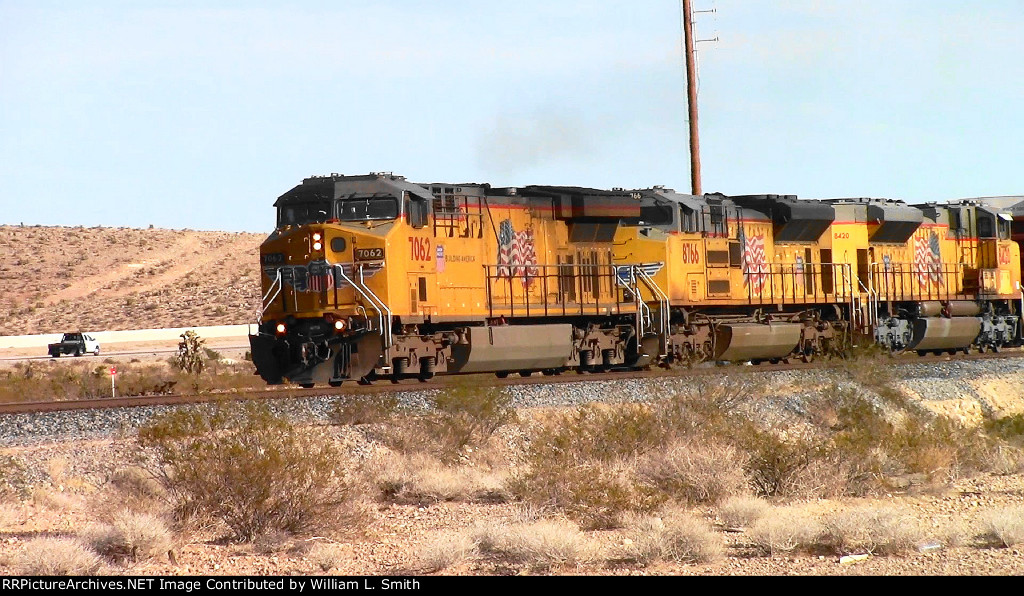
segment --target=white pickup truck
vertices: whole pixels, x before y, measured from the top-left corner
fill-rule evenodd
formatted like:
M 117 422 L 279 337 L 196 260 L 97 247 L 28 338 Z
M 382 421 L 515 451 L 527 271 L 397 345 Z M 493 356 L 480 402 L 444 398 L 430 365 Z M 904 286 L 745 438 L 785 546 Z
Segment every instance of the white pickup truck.
M 47 345 L 50 357 L 57 358 L 64 354 L 72 354 L 75 356 L 80 356 L 86 353 L 91 353 L 98 356 L 100 352 L 100 344 L 92 335 L 77 332 L 73 333 L 64 333 L 60 342 Z

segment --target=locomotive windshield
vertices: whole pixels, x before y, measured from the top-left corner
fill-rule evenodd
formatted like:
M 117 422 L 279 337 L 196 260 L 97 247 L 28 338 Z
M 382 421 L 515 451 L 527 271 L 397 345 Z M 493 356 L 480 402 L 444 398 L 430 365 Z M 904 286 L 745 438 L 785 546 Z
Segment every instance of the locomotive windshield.
M 311 223 L 322 223 L 331 217 L 330 212 L 331 204 L 325 200 L 321 202 L 296 203 L 279 206 L 278 220 L 278 227 L 293 225 L 303 225 Z
M 391 220 L 398 217 L 398 202 L 392 197 L 382 197 L 372 198 L 368 197 L 363 199 L 350 199 L 339 202 L 338 218 L 343 221 Z

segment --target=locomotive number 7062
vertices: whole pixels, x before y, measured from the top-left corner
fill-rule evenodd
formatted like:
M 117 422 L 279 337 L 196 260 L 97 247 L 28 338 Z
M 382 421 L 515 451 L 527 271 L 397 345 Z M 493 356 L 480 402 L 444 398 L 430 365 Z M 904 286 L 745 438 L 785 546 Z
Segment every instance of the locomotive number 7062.
M 356 248 L 354 251 L 354 256 L 355 260 L 383 260 L 385 252 L 383 248 Z

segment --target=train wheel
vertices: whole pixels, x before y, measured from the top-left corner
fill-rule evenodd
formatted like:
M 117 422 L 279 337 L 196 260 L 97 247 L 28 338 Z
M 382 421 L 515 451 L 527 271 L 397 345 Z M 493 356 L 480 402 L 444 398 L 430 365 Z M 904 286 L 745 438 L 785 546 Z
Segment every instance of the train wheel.
M 314 387 L 314 383 L 300 383 L 300 387 L 306 389 L 310 389 Z
M 528 370 L 523 370 L 518 373 L 521 377 L 528 377 L 532 376 L 533 372 L 534 371 Z
M 987 349 L 987 345 L 985 344 L 979 344 L 977 347 L 978 353 L 982 354 L 986 353 Z
M 431 356 L 429 357 L 424 357 L 420 359 L 420 371 L 417 379 L 421 382 L 426 382 L 432 379 L 435 375 L 435 358 Z
M 510 373 L 509 371 L 497 371 L 496 373 L 495 371 L 495 376 L 500 379 L 504 379 L 508 377 Z
M 1001 352 L 1002 347 L 1000 343 L 996 342 L 991 345 L 991 348 L 993 353 L 997 353 Z
M 925 357 L 928 353 L 927 351 L 923 350 L 917 350 L 917 353 L 919 357 Z
M 329 381 L 328 384 L 332 387 L 339 387 L 341 386 L 343 382 L 341 381 Z
M 371 385 L 373 381 L 373 379 L 368 375 L 361 378 L 357 381 L 359 385 L 366 386 Z

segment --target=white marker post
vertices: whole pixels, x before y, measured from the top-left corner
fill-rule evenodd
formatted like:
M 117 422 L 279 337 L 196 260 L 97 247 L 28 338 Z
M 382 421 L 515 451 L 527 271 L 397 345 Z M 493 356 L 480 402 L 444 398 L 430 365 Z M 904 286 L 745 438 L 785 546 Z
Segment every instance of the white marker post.
M 109 370 L 111 377 L 111 387 L 112 397 L 116 397 L 115 388 L 115 380 L 117 372 L 115 367 L 111 366 Z

